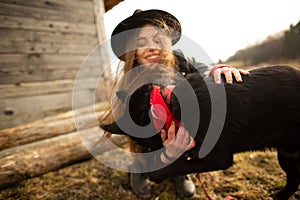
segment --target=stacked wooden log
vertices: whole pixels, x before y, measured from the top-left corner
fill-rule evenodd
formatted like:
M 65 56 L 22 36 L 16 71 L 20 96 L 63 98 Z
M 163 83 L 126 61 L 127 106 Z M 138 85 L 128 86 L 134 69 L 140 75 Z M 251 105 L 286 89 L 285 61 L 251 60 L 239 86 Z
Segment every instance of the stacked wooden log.
M 102 131 L 95 122 L 95 118 L 100 119 L 106 108 L 106 104 L 102 103 L 94 107 L 86 107 L 75 111 L 71 111 L 43 119 L 30 123 L 11 128 L 0 130 L 0 189 L 25 179 L 39 175 L 49 171 L 55 170 L 75 162 L 86 159 L 91 158 L 90 154 L 86 149 L 76 130 L 79 128 L 81 135 L 89 135 L 91 142 L 95 142 L 99 139 L 98 136 L 102 134 Z M 79 123 L 76 127 L 74 116 L 76 116 L 76 122 Z

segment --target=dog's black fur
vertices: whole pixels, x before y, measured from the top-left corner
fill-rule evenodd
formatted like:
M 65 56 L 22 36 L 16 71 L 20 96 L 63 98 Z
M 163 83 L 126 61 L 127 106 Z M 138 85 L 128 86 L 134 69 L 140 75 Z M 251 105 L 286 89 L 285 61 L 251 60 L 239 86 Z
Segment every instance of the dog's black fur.
M 200 75 L 195 73 L 188 76 L 187 79 L 196 93 L 199 104 L 200 114 L 200 121 L 196 137 L 196 146 L 187 153 L 192 159 L 174 163 L 162 169 L 149 174 L 151 180 L 158 182 L 175 175 L 203 172 L 226 169 L 233 164 L 233 154 L 246 151 L 263 150 L 267 148 L 277 149 L 278 155 L 278 160 L 281 167 L 285 172 L 287 177 L 287 182 L 285 187 L 275 195 L 275 199 L 288 199 L 291 195 L 297 191 L 300 181 L 300 87 L 300 71 L 287 66 L 271 66 L 252 70 L 249 76 L 243 76 L 243 82 L 223 85 L 210 83 L 214 91 L 218 91 L 219 88 L 225 86 L 227 100 L 226 117 L 223 129 L 219 138 L 216 144 L 207 156 L 199 159 L 198 154 L 210 122 L 211 116 L 211 102 L 209 93 L 206 85 Z M 149 96 L 151 89 L 151 85 L 144 85 L 133 93 L 128 103 L 129 107 L 129 112 L 134 122 L 140 126 L 145 126 L 151 121 L 148 114 L 150 106 L 149 103 Z M 188 89 L 179 84 L 174 90 L 175 95 L 171 96 L 170 110 L 175 115 L 177 119 L 181 119 L 181 113 L 178 98 L 189 96 L 186 92 Z M 158 149 L 163 147 L 159 134 L 148 138 L 142 138 L 134 137 L 132 138 L 145 147 L 154 150 Z M 101 125 L 101 127 L 110 132 L 118 134 L 127 134 L 118 128 L 116 122 L 108 125 Z M 190 122 L 184 122 L 187 129 L 189 130 Z

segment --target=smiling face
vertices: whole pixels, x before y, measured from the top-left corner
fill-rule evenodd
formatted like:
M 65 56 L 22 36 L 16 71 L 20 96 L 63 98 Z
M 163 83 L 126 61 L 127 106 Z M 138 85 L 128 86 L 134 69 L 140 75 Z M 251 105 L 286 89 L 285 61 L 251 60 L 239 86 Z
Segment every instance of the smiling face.
M 156 63 L 161 63 L 162 55 L 162 51 L 163 49 L 171 47 L 171 38 L 170 38 L 166 36 L 156 27 L 152 25 L 148 24 L 147 24 L 143 27 L 142 27 L 138 35 L 137 40 L 137 44 L 136 57 L 137 63 L 141 65 L 145 64 Z M 165 50 L 169 50 L 171 49 L 167 49 Z

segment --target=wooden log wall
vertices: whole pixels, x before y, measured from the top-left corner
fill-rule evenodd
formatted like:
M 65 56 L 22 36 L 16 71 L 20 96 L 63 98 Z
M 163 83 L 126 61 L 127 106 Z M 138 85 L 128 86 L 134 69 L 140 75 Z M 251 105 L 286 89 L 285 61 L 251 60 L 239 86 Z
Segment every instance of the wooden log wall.
M 103 0 L 0 0 L 0 118 L 0 129 L 11 127 L 72 109 L 72 94 L 74 82 L 77 73 L 81 65 L 91 51 L 101 42 L 106 39 L 102 15 L 105 13 Z M 76 80 L 82 85 L 79 90 L 80 94 L 89 96 L 94 93 L 95 83 L 98 79 L 99 73 L 94 73 L 101 68 L 106 68 L 109 62 L 106 50 L 101 48 L 98 53 L 99 55 L 91 62 L 85 68 Z M 98 91 L 103 89 L 102 86 L 109 87 L 109 83 L 103 82 L 99 87 Z M 81 105 L 86 107 L 94 101 L 89 99 Z M 96 94 L 96 98 L 99 102 L 104 94 Z M 108 71 L 104 76 L 109 79 L 110 74 Z
M 99 140 L 104 132 L 99 128 L 98 120 L 102 120 L 108 108 L 105 96 L 109 95 L 111 83 L 111 74 L 110 70 L 102 72 L 110 66 L 105 45 L 97 45 L 106 39 L 103 21 L 103 15 L 105 11 L 111 8 L 122 0 L 109 1 L 105 0 L 0 0 L 0 151 L 0 190 L 18 183 L 24 179 L 31 178 L 79 161 L 91 158 L 91 154 L 87 150 L 87 145 L 96 148 L 99 154 L 110 151 L 110 143 L 105 140 Z M 77 88 L 75 97 L 79 97 L 80 106 L 72 107 L 73 88 Z M 127 143 L 126 137 L 112 137 L 119 144 Z M 86 137 L 84 145 L 81 136 Z

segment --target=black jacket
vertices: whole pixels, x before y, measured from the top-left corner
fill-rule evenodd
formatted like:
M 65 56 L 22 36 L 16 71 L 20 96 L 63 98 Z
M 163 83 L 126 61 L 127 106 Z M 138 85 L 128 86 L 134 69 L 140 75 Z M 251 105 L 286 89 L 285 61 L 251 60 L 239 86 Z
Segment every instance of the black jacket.
M 191 73 L 198 72 L 199 74 L 199 71 L 201 75 L 204 76 L 204 73 L 209 71 L 209 67 L 206 65 L 202 63 L 197 62 L 192 56 L 192 58 L 184 56 L 183 52 L 180 50 L 174 50 L 173 52 L 178 61 L 179 71 L 184 75 Z

